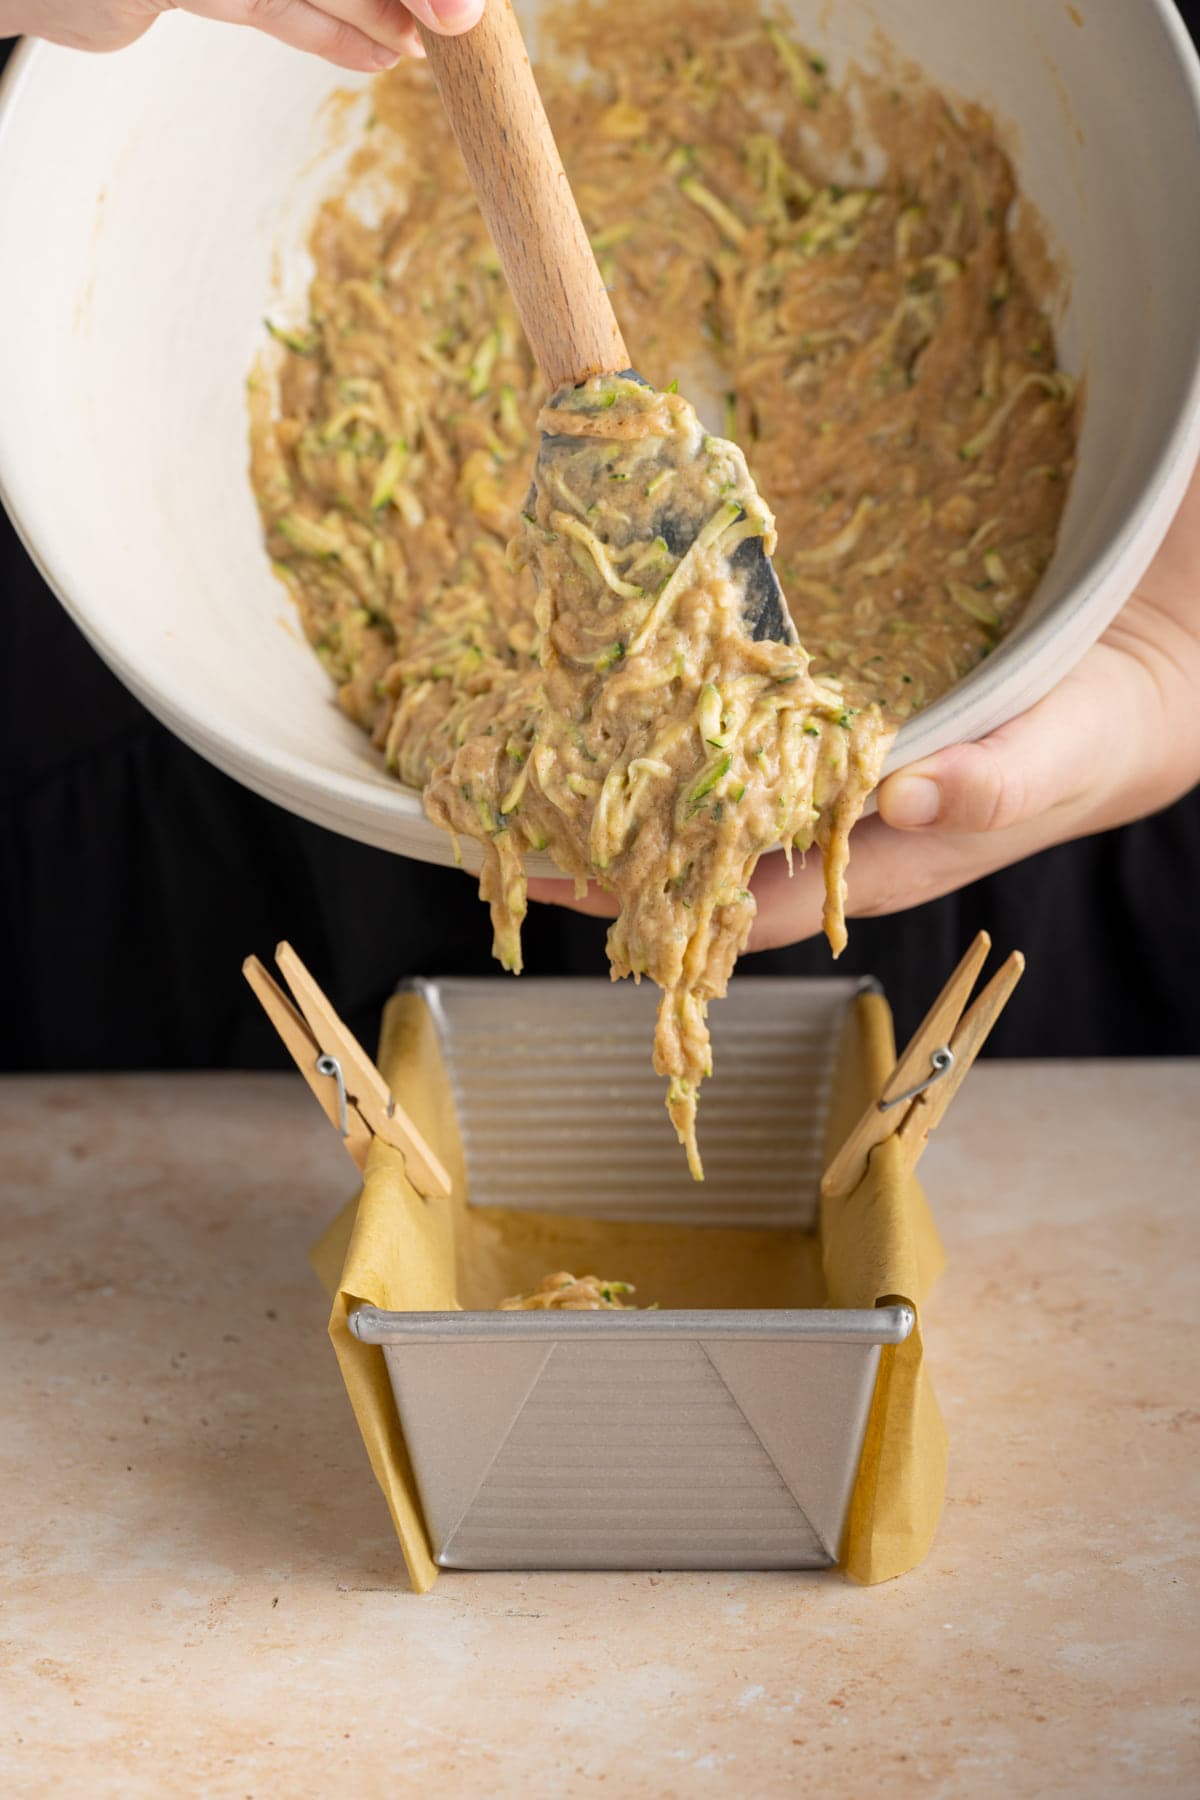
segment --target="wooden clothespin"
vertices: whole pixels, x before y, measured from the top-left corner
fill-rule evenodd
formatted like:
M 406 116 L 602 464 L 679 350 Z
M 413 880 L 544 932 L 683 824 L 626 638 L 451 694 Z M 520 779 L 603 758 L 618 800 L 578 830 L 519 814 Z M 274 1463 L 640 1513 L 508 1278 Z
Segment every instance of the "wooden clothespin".
M 294 997 L 295 1005 L 255 955 L 243 962 L 244 975 L 330 1121 L 339 1131 L 347 1150 L 361 1171 L 373 1138 L 379 1137 L 402 1153 L 410 1182 L 424 1197 L 448 1196 L 452 1187 L 444 1166 L 389 1090 L 379 1070 L 362 1049 L 290 945 L 285 942 L 276 947 L 276 961 Z
M 825 1171 L 820 1190 L 825 1199 L 847 1198 L 863 1179 L 872 1150 L 894 1135 L 903 1149 L 904 1168 L 912 1172 L 932 1131 L 941 1120 L 1019 980 L 1025 966 L 1023 954 L 1015 950 L 965 1013 L 964 1009 L 991 947 L 990 935 L 980 932 L 896 1063 L 877 1100 L 867 1109 Z

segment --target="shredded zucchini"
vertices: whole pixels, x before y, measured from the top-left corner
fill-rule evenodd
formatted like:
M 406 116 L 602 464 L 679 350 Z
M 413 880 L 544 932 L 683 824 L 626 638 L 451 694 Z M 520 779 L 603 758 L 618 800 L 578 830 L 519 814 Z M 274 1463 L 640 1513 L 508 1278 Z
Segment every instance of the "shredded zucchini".
M 254 482 L 271 557 L 347 712 L 453 836 L 480 842 L 497 957 L 520 968 L 526 853 L 546 854 L 577 884 L 602 878 L 623 908 L 608 940 L 613 971 L 650 975 L 663 990 L 654 1055 L 695 1171 L 695 1105 L 710 1060 L 705 1016 L 751 926 L 753 861 L 770 844 L 823 852 L 830 939 L 838 947 L 846 834 L 893 729 L 974 667 L 1018 617 L 1049 561 L 1074 466 L 1075 392 L 1057 366 L 1053 329 L 1011 262 L 1007 232 L 1015 184 L 985 116 L 911 83 L 854 94 L 831 85 L 821 59 L 780 24 L 731 0 L 646 5 L 632 39 L 612 0 L 543 16 L 553 62 L 540 73 L 548 111 L 635 361 L 651 387 L 597 380 L 549 407 L 426 71 L 405 64 L 376 82 L 369 158 L 355 173 L 386 196 L 372 215 L 331 200 L 317 221 L 309 318 L 268 329 L 283 351 L 249 382 Z M 739 629 L 738 559 L 752 537 L 773 553 L 803 648 L 746 642 Z M 865 107 L 887 163 L 847 187 L 843 170 Z M 727 435 L 705 437 L 680 397 L 703 370 Z M 529 485 L 540 425 L 556 448 Z

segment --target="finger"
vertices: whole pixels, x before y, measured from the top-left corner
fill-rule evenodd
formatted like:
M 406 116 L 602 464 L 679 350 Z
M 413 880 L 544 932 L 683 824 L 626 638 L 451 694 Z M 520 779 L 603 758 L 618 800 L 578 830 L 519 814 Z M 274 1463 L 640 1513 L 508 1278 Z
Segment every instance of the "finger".
M 443 35 L 455 35 L 473 26 L 481 16 L 484 0 L 411 0 L 411 4 L 404 0 L 319 0 L 321 9 L 361 32 L 371 40 L 391 47 L 403 55 L 424 55 L 417 25 Z
M 1051 695 L 1024 714 L 979 741 L 955 746 L 892 775 L 880 785 L 878 814 L 889 827 L 904 832 L 937 830 L 958 833 L 1001 833 L 1030 819 L 1075 808 L 1087 794 L 1094 809 L 1104 799 L 1103 783 L 1136 748 L 1113 740 L 1120 718 L 1130 718 L 1128 660 L 1104 645 L 1091 652 L 1086 679 L 1069 675 Z M 1097 750 L 1111 742 L 1114 753 L 1106 763 Z M 1124 692 L 1125 706 L 1113 711 L 1118 691 Z
M 69 23 L 59 24 L 52 19 L 37 22 L 37 36 L 49 42 L 68 48 L 103 54 L 124 49 L 142 37 L 159 14 L 152 9 L 143 17 L 128 14 L 109 21 L 97 15 L 95 21 L 88 20 L 84 29 L 72 29 Z
M 847 912 L 850 917 L 879 916 L 929 901 L 1078 833 L 1106 828 L 1137 812 L 1121 794 L 1141 791 L 1135 768 L 1157 754 L 1153 730 L 1145 729 L 1158 704 L 1139 687 L 1153 682 L 1136 661 L 1103 642 L 1042 702 L 980 742 L 955 747 L 889 778 L 880 789 L 879 813 L 855 827 L 848 876 Z M 790 879 L 785 859 L 777 853 L 762 858 L 752 884 L 758 910 L 748 947 L 762 950 L 809 938 L 821 930 L 824 886 L 820 855 L 812 854 Z M 574 902 L 570 883 L 532 882 L 533 894 L 608 917 L 616 911 L 611 895 L 593 887 L 582 902 Z
M 576 898 L 574 883 L 568 879 L 539 877 L 528 880 L 528 895 L 533 900 L 556 905 L 594 916 L 611 918 L 616 917 L 619 907 L 614 895 L 593 882 L 589 884 L 583 898 Z
M 804 858 L 794 857 L 791 876 L 785 855 L 777 850 L 761 857 L 750 885 L 756 904 L 756 913 L 747 947 L 750 951 L 775 948 L 819 935 L 822 928 L 825 893 L 822 859 L 814 849 Z M 851 867 L 854 867 L 861 836 L 874 819 L 857 826 L 852 841 Z
M 852 835 L 847 904 L 849 917 L 876 916 L 932 900 L 1071 834 L 1072 816 L 1095 810 L 1097 746 L 1111 727 L 1113 696 L 1106 665 L 1080 679 L 1068 677 L 1050 698 L 979 743 L 954 747 L 890 778 L 880 787 L 879 815 L 859 822 Z M 773 948 L 817 935 L 823 926 L 824 878 L 820 854 L 813 851 L 790 877 L 782 853 L 763 856 L 752 883 L 758 910 L 749 945 L 751 949 Z M 550 879 L 530 881 L 530 896 L 598 916 L 616 916 L 614 896 L 593 883 L 578 902 L 571 882 Z M 1102 664 L 1113 655 L 1101 645 L 1089 654 Z M 1128 684 L 1128 670 L 1115 666 L 1113 675 Z M 1122 713 L 1132 711 L 1126 686 Z
M 862 823 L 853 839 L 852 869 L 848 879 L 847 912 L 852 917 L 878 917 L 931 901 L 1029 856 L 1071 834 L 1052 812 L 1041 812 L 1003 831 L 964 833 L 941 831 L 924 834 L 895 831 L 878 816 Z
M 975 831 L 896 829 L 878 815 L 863 820 L 854 828 L 847 880 L 847 914 L 850 918 L 885 915 L 933 900 L 1069 835 L 1060 807 L 1050 807 L 1004 828 Z M 758 909 L 747 947 L 752 951 L 775 948 L 818 935 L 822 931 L 825 891 L 822 859 L 815 849 L 803 860 L 796 858 L 791 876 L 786 859 L 780 851 L 762 856 L 751 884 Z M 988 800 L 975 793 L 975 786 L 1006 779 L 992 770 L 991 764 L 968 759 L 960 765 L 956 751 L 929 760 L 955 806 L 988 808 Z M 571 881 L 536 877 L 529 882 L 529 897 L 593 916 L 614 918 L 619 908 L 612 894 L 593 882 L 578 900 Z
M 1094 814 L 1092 797 L 1084 786 L 1073 798 L 1068 793 L 1000 829 L 988 828 L 976 831 L 896 829 L 878 814 L 860 822 L 854 829 L 847 878 L 847 917 L 854 918 L 883 916 L 927 903 L 1078 834 L 1106 828 L 1107 820 Z M 812 936 L 820 930 L 824 889 L 821 859 L 812 855 L 790 882 L 782 856 L 763 857 L 752 885 L 758 909 L 749 944 L 751 950 L 774 948 Z
M 481 18 L 484 8 L 484 0 L 409 0 L 411 12 L 421 23 L 440 35 L 458 35 L 472 28 Z
M 181 0 L 180 9 L 218 22 L 249 25 L 297 49 L 314 54 L 339 67 L 357 72 L 376 73 L 395 64 L 403 50 L 395 44 L 380 43 L 358 27 L 304 0 Z
M 925 903 L 980 878 L 1054 840 L 1045 819 L 1034 820 L 1007 833 L 951 834 L 896 831 L 875 815 L 855 827 L 847 879 L 847 917 L 854 918 L 882 916 Z M 783 856 L 775 854 L 763 857 L 751 886 L 758 909 L 748 945 L 750 951 L 776 948 L 819 935 L 822 925 L 824 882 L 821 858 L 813 853 L 790 879 Z

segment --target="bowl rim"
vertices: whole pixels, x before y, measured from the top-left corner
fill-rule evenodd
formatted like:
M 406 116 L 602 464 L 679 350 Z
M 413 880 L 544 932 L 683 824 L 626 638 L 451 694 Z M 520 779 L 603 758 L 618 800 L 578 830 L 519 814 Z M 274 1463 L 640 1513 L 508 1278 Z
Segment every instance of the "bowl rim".
M 123 643 L 117 624 L 87 603 L 56 564 L 52 534 L 36 526 L 37 501 L 23 490 L 20 436 L 8 410 L 0 408 L 0 499 L 19 539 L 41 577 L 106 664 L 152 714 L 206 759 L 272 801 L 353 837 L 394 844 L 396 828 L 405 823 L 437 830 L 425 817 L 420 792 L 379 773 L 355 775 L 268 742 L 242 726 L 220 730 L 180 675 L 145 677 Z M 1200 450 L 1200 316 L 1181 383 L 1159 449 L 1114 528 L 1056 608 L 1000 645 L 990 661 L 986 691 L 961 684 L 901 727 L 884 770 L 889 773 L 950 744 L 981 736 L 1040 700 L 1067 671 L 1060 640 L 1111 583 L 1119 597 L 1108 599 L 1102 631 L 1125 603 L 1124 584 L 1136 584 L 1164 538 Z M 1200 54 L 1173 0 L 1149 0 L 1145 16 L 1164 36 L 1188 97 L 1200 164 Z M 45 61 L 62 47 L 27 37 L 18 43 L 0 77 L 0 169 L 17 111 Z M 0 368 L 10 350 L 0 343 Z M 964 729 L 962 715 L 976 715 Z

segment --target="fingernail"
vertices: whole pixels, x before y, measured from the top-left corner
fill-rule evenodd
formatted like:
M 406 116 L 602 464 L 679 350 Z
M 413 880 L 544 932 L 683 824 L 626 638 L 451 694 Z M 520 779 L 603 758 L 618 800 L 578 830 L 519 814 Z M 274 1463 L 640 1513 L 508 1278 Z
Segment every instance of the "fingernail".
M 431 10 L 440 24 L 451 28 L 462 29 L 475 24 L 481 14 L 480 0 L 430 0 Z
M 370 59 L 373 67 L 382 71 L 395 67 L 402 58 L 402 53 L 392 48 L 382 45 L 375 45 L 372 50 Z
M 941 796 L 939 785 L 929 777 L 897 775 L 891 778 L 881 793 L 880 809 L 887 824 L 901 828 L 910 828 L 930 825 L 936 821 L 940 810 Z

